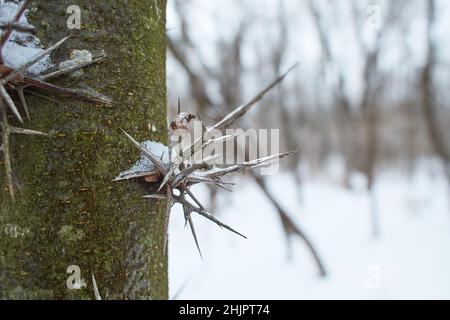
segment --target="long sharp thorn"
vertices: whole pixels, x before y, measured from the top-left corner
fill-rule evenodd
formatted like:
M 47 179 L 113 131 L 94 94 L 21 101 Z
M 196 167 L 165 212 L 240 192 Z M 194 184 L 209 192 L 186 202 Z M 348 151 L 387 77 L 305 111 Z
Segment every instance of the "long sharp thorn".
M 186 229 L 188 222 L 188 216 L 187 209 L 186 205 L 182 204 L 183 211 L 185 220 L 185 224 L 184 226 Z M 184 200 L 185 202 L 185 199 Z
M 199 207 L 201 210 L 206 211 L 205 207 L 201 204 L 201 203 L 191 191 L 186 187 L 187 188 L 183 188 L 183 189 L 192 199 Z
M 204 159 L 203 162 L 199 162 L 195 163 L 186 169 L 185 169 L 175 176 L 174 180 L 172 183 L 173 187 L 178 187 L 179 184 L 186 178 L 193 173 L 198 170 L 204 170 L 212 168 L 210 163 L 213 163 L 220 155 L 215 155 L 217 156 L 212 156 Z
M 14 31 L 22 33 L 26 33 L 34 35 L 36 35 L 37 32 L 35 27 L 30 25 L 27 25 L 13 22 L 10 22 L 6 23 L 0 23 L 0 29 L 5 30 L 13 29 L 11 30 Z
M 246 236 L 243 235 L 227 225 L 223 223 L 210 214 L 208 212 L 205 208 L 195 196 L 188 188 L 184 188 L 183 190 L 185 190 L 188 195 L 193 199 L 195 203 L 199 206 L 200 210 L 199 214 L 212 221 L 221 227 L 222 227 L 228 230 L 241 236 L 246 239 Z
M 2 79 L 0 83 L 4 85 L 13 79 L 17 76 L 24 73 L 26 71 L 32 66 L 39 61 L 44 57 L 50 53 L 55 50 L 65 42 L 69 37 L 69 36 L 64 38 L 47 49 L 43 51 L 27 62 L 18 68 Z
M 53 103 L 58 105 L 59 103 L 60 105 L 60 101 L 57 100 L 46 96 L 33 91 L 28 90 L 25 92 L 29 95 L 31 95 L 45 100 Z
M 24 123 L 24 122 L 15 104 L 10 96 L 6 90 L 3 85 L 0 85 L 0 94 L 3 99 L 14 114 L 20 123 Z
M 179 116 L 181 113 L 181 105 L 180 98 L 178 98 L 177 113 Z
M 159 200 L 166 199 L 167 197 L 167 196 L 160 194 L 153 194 L 149 195 L 143 196 L 143 198 L 148 199 L 152 199 Z
M 246 162 L 240 164 L 234 165 L 229 166 L 222 169 L 219 169 L 207 175 L 210 178 L 216 178 L 221 177 L 232 174 L 232 173 L 241 172 L 246 170 L 253 169 L 270 164 L 271 161 L 278 160 L 288 156 L 299 151 L 293 151 L 270 156 Z
M 184 291 L 190 280 L 190 277 L 188 277 L 182 284 L 172 297 L 171 300 L 178 300 L 178 299 L 183 291 Z
M 99 290 L 94 276 L 92 273 L 92 280 L 94 291 L 96 301 L 97 300 L 102 300 L 101 296 L 99 292 Z
M 206 130 L 202 136 L 198 138 L 195 142 L 188 147 L 182 150 L 181 155 L 183 160 L 187 160 L 188 159 L 197 152 L 196 147 L 199 146 L 201 150 L 214 143 L 223 143 L 229 140 L 239 136 L 246 133 L 240 132 L 212 139 L 211 140 L 208 133 L 210 132 L 206 127 L 202 121 L 203 130 Z M 205 135 L 208 140 L 205 143 Z M 199 117 L 200 121 L 202 120 Z
M 203 207 L 199 202 L 195 200 L 199 207 L 196 207 L 187 201 L 184 200 L 183 197 L 177 196 L 179 197 L 174 197 L 175 201 L 183 205 L 184 205 L 188 206 L 189 210 L 191 210 L 199 214 L 218 225 L 219 227 L 224 228 L 246 239 L 248 238 L 229 226 L 219 220 L 212 215 L 205 209 Z M 186 187 L 185 189 L 181 188 L 181 192 L 183 190 L 187 192 L 189 191 Z M 192 194 L 187 193 L 193 198 L 194 199 L 191 195 Z
M 202 125 L 203 133 L 202 131 L 202 136 L 203 138 L 203 134 L 208 131 L 208 130 L 201 117 L 199 113 L 197 113 L 197 117 L 201 123 Z
M 199 214 L 213 222 L 219 226 L 228 230 L 246 239 L 247 239 L 247 237 L 235 230 L 229 226 L 222 222 L 206 211 L 204 210 L 200 210 Z
M 203 260 L 203 257 L 199 244 L 196 234 L 194 225 L 192 219 L 191 215 L 189 213 L 187 219 L 188 221 L 190 226 L 191 232 L 193 236 L 195 242 L 199 253 L 202 260 Z
M 83 93 L 78 92 L 74 90 L 65 88 L 37 79 L 25 78 L 24 81 L 27 85 L 30 85 L 35 87 L 52 91 L 64 96 L 70 97 L 80 101 L 92 103 L 96 104 L 111 105 L 112 101 L 106 98 L 97 97 Z
M 10 129 L 11 133 L 18 134 L 31 135 L 44 136 L 48 136 L 48 134 L 43 133 L 39 131 L 32 130 L 15 127 L 11 127 Z
M 219 183 L 215 183 L 214 185 L 224 190 L 232 193 L 233 191 L 232 189 L 227 187 L 227 186 L 224 185 Z
M 125 131 L 122 128 L 121 130 L 134 145 L 151 161 L 162 174 L 166 174 L 166 170 L 163 164 L 156 155 L 155 155 L 148 150 L 146 149 L 132 137 Z
M 220 179 L 216 178 L 210 178 L 202 176 L 192 176 L 192 175 L 188 177 L 187 176 L 186 181 L 189 183 L 194 184 L 203 183 L 210 184 L 214 184 L 219 183 L 223 185 L 233 186 L 236 184 L 234 183 L 221 181 Z
M 21 103 L 23 107 L 28 120 L 30 120 L 30 116 L 29 111 L 26 100 L 24 94 L 24 88 L 21 86 L 17 87 L 16 86 L 16 90 L 19 97 Z
M 185 227 L 187 226 L 188 222 L 188 210 L 187 205 L 183 202 L 186 202 L 185 192 L 182 190 L 180 190 L 181 195 L 180 195 L 183 201 L 182 205 L 184 217 L 185 219 Z
M 158 192 L 160 192 L 165 185 L 166 185 L 172 176 L 177 167 L 173 165 L 172 165 L 169 170 L 164 177 L 162 182 L 158 189 Z
M 92 65 L 97 63 L 100 62 L 106 58 L 106 55 L 101 55 L 90 61 L 86 62 L 75 65 L 71 67 L 60 70 L 45 74 L 39 77 L 40 80 L 47 80 L 55 78 L 72 72 Z
M 284 79 L 299 63 L 295 63 L 289 70 L 279 77 L 263 90 L 259 93 L 249 102 L 237 108 L 226 116 L 219 122 L 213 126 L 213 129 L 224 129 L 228 127 L 250 110 L 250 108 L 256 104 L 259 101 L 270 91 Z
M 168 186 L 167 191 L 167 198 L 168 198 L 166 210 L 164 219 L 164 238 L 163 251 L 164 255 L 166 255 L 168 240 L 168 232 L 170 217 L 171 210 L 173 205 L 173 202 L 171 190 Z

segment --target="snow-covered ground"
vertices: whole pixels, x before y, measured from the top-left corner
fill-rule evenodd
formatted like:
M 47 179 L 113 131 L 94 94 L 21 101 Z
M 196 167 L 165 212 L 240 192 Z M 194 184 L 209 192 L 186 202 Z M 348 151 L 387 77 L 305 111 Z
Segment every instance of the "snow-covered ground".
M 269 182 L 271 190 L 289 211 L 292 217 L 308 234 L 321 255 L 329 274 L 325 279 L 320 279 L 311 256 L 300 239 L 294 239 L 292 258 L 288 260 L 288 252 L 284 235 L 276 213 L 269 202 L 252 182 L 243 178 L 235 178 L 239 192 L 231 194 L 221 193 L 218 200 L 220 218 L 248 236 L 248 241 L 221 229 L 199 217 L 195 217 L 200 244 L 203 251 L 204 261 L 199 257 L 189 229 L 185 228 L 181 209 L 176 207 L 172 215 L 170 229 L 170 295 L 179 299 L 410 299 L 450 298 L 450 211 L 447 197 L 448 189 L 437 165 L 424 161 L 413 178 L 398 172 L 389 171 L 379 175 L 376 191 L 376 196 L 381 222 L 381 238 L 375 241 L 370 237 L 370 202 L 361 177 L 355 177 L 353 191 L 343 189 L 339 182 L 339 173 L 335 165 L 322 175 L 306 176 L 303 188 L 303 199 L 300 203 L 293 179 L 287 174 L 270 177 Z M 201 189 L 195 191 L 204 196 L 205 192 Z

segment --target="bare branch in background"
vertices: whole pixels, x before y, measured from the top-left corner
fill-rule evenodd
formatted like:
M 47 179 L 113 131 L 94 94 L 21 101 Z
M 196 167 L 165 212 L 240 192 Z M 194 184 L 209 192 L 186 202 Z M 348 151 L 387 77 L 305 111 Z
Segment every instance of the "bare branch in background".
M 346 90 L 346 82 L 344 73 L 339 63 L 336 59 L 331 50 L 331 43 L 330 35 L 324 23 L 324 19 L 317 5 L 317 1 L 309 0 L 309 7 L 313 17 L 313 21 L 317 30 L 322 50 L 322 60 L 320 68 L 321 79 L 324 83 L 326 78 L 326 73 L 330 73 L 330 69 L 336 71 L 335 80 L 337 83 L 331 90 L 336 101 L 335 121 L 339 147 L 345 162 L 344 186 L 349 187 L 350 183 L 350 177 L 355 157 L 353 133 L 353 116 L 350 109 L 351 108 L 348 96 Z
M 450 152 L 447 148 L 444 137 L 441 131 L 439 122 L 438 109 L 435 96 L 433 80 L 433 75 L 437 59 L 436 44 L 433 39 L 433 27 L 436 22 L 436 0 L 427 0 L 427 61 L 423 69 L 421 77 L 422 95 L 423 100 L 421 105 L 423 110 L 424 118 L 429 137 L 435 153 L 440 159 L 443 164 L 446 176 L 450 185 Z
M 187 60 L 187 58 L 182 52 L 178 46 L 179 46 L 176 42 L 171 39 L 168 35 L 166 38 L 169 51 L 181 65 L 186 72 L 188 76 L 190 81 L 191 93 L 195 99 L 198 105 L 201 113 L 209 106 L 215 105 L 203 85 L 202 81 L 199 77 L 190 66 Z
M 275 74 L 281 74 L 283 65 L 285 61 L 285 56 L 289 49 L 288 44 L 289 40 L 288 33 L 288 22 L 289 18 L 285 6 L 284 0 L 279 0 L 278 7 L 278 12 L 277 19 L 279 31 L 279 38 L 272 50 L 272 63 Z M 280 83 L 277 88 L 277 96 L 275 101 L 278 105 L 281 121 L 283 125 L 281 129 L 288 150 L 294 150 L 300 148 L 298 137 L 295 133 L 295 128 L 293 125 L 292 117 L 287 108 L 287 104 L 285 103 L 287 91 L 284 87 L 283 83 Z M 288 159 L 288 164 L 294 175 L 300 195 L 301 181 L 300 171 L 298 170 L 298 166 L 300 163 L 301 153 L 299 152 Z M 300 107 L 302 102 L 298 100 L 296 107 Z
M 380 234 L 380 227 L 379 214 L 375 197 L 374 190 L 376 161 L 379 148 L 379 135 L 378 131 L 379 123 L 379 109 L 378 101 L 379 93 L 383 84 L 381 75 L 379 69 L 379 56 L 386 31 L 386 27 L 372 31 L 376 33 L 373 47 L 369 48 L 363 37 L 362 31 L 363 29 L 359 22 L 359 17 L 365 16 L 358 11 L 357 1 L 354 0 L 352 4 L 354 21 L 356 26 L 356 36 L 364 58 L 363 87 L 363 94 L 358 108 L 362 112 L 365 129 L 365 142 L 363 171 L 367 179 L 367 188 L 371 198 L 371 218 L 372 234 L 373 238 L 378 238 Z M 393 2 L 388 5 L 390 5 L 386 19 L 384 23 L 392 28 L 398 11 L 398 3 Z
M 271 194 L 268 190 L 263 179 L 251 171 L 250 173 L 258 185 L 272 204 L 276 209 L 281 219 L 282 226 L 286 232 L 288 242 L 292 236 L 295 235 L 299 236 L 302 239 L 312 255 L 314 260 L 318 267 L 320 276 L 324 277 L 328 274 L 321 259 L 317 251 L 312 243 L 301 228 L 292 221 L 286 211 L 282 207 L 279 203 Z

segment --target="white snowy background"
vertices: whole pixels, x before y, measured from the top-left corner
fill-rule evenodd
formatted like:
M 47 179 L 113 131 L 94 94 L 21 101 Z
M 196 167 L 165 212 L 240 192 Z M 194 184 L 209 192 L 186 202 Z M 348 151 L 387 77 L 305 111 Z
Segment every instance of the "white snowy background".
M 355 191 L 346 191 L 340 186 L 337 176 L 339 166 L 337 161 L 330 165 L 330 170 L 322 176 L 307 177 L 304 186 L 303 202 L 299 203 L 294 183 L 288 173 L 269 178 L 271 190 L 289 211 L 293 219 L 306 230 L 320 254 L 329 273 L 325 279 L 318 278 L 317 270 L 309 253 L 300 239 L 294 241 L 292 257 L 288 260 L 288 252 L 281 226 L 273 208 L 256 186 L 250 180 L 237 179 L 239 192 L 228 195 L 221 193 L 218 205 L 221 218 L 248 236 L 247 241 L 220 229 L 200 218 L 195 219 L 204 257 L 203 262 L 198 255 L 189 229 L 185 229 L 181 208 L 175 207 L 170 226 L 170 292 L 180 299 L 384 299 L 450 299 L 450 217 L 446 184 L 440 173 L 441 168 L 432 161 L 424 161 L 420 172 L 410 179 L 400 172 L 385 172 L 378 180 L 376 191 L 381 219 L 381 237 L 377 241 L 370 238 L 370 199 L 358 176 L 354 176 Z
M 320 278 L 313 260 L 301 239 L 294 238 L 290 255 L 281 225 L 273 207 L 251 180 L 241 176 L 234 179 L 238 186 L 232 194 L 220 193 L 217 206 L 219 217 L 248 236 L 247 241 L 219 228 L 199 217 L 195 218 L 199 240 L 203 251 L 204 261 L 199 257 L 189 229 L 185 228 L 181 208 L 176 206 L 171 217 L 169 259 L 171 297 L 178 299 L 417 299 L 450 299 L 450 206 L 448 202 L 448 190 L 440 163 L 433 159 L 422 159 L 413 175 L 400 168 L 386 168 L 378 173 L 375 189 L 375 195 L 381 220 L 381 237 L 375 241 L 370 235 L 370 198 L 365 187 L 365 178 L 356 174 L 352 176 L 353 190 L 344 189 L 341 182 L 343 167 L 338 158 L 330 159 L 326 168 L 313 174 L 306 164 L 301 166 L 303 182 L 301 200 L 292 173 L 283 172 L 268 179 L 270 189 L 295 221 L 308 234 L 323 260 L 328 273 L 327 278 Z M 234 32 L 245 14 L 252 13 L 247 19 L 254 19 L 243 51 L 244 71 L 251 76 L 259 66 L 256 62 L 264 58 L 274 36 L 271 26 L 274 22 L 278 1 L 225 1 L 191 0 L 186 13 L 194 39 L 194 48 L 186 48 L 188 54 L 197 55 L 205 65 L 215 65 L 215 41 L 219 38 L 227 38 Z M 297 72 L 305 79 L 314 74 L 320 59 L 320 46 L 307 10 L 306 1 L 285 1 L 289 19 L 290 37 L 286 62 L 301 60 Z M 381 59 L 382 68 L 398 68 L 400 76 L 413 75 L 423 61 L 425 49 L 423 43 L 425 28 L 423 1 L 405 1 L 405 14 L 410 15 L 406 43 L 411 52 L 410 65 L 403 65 L 395 36 L 386 40 L 390 49 Z M 351 99 L 358 99 L 361 89 L 361 62 L 353 39 L 345 30 L 347 16 L 338 14 L 327 17 L 329 21 L 339 20 L 344 31 L 329 29 L 337 34 L 333 41 L 334 48 L 350 84 L 348 90 Z M 183 72 L 173 59 L 168 60 L 168 84 L 170 99 L 181 96 L 187 80 L 181 76 Z M 169 34 L 176 35 L 180 28 L 173 1 L 169 1 L 167 30 Z M 443 0 L 439 5 L 440 19 L 436 34 L 442 37 L 450 27 L 443 17 L 448 16 L 450 7 Z M 261 86 L 255 77 L 249 76 L 250 82 L 245 88 L 245 95 L 249 97 Z M 201 188 L 196 190 L 208 204 L 207 193 Z M 440 46 L 440 53 L 444 59 L 449 46 Z M 441 79 L 448 80 L 448 74 L 443 74 Z

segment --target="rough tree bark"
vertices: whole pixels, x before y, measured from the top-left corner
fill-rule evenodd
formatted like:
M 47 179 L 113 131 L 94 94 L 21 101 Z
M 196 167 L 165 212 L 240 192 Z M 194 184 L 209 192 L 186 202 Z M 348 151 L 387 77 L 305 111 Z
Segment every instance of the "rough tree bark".
M 28 127 L 50 133 L 49 137 L 13 137 L 15 176 L 22 186 L 16 203 L 12 203 L 6 192 L 0 192 L 0 298 L 93 299 L 94 295 L 91 279 L 91 272 L 95 277 L 101 295 L 110 299 L 168 299 L 167 255 L 163 252 L 163 232 L 165 203 L 144 201 L 133 183 L 112 183 L 114 175 L 130 166 L 140 156 L 119 130 L 123 128 L 139 139 L 166 140 L 165 21 L 166 0 L 145 1 L 95 0 L 67 0 L 55 1 L 39 0 L 33 2 L 29 19 L 39 30 L 39 36 L 46 46 L 68 35 L 66 9 L 70 4 L 82 7 L 82 29 L 71 31 L 73 37 L 53 57 L 53 62 L 66 58 L 72 49 L 87 49 L 94 53 L 103 50 L 109 56 L 106 62 L 86 70 L 81 80 L 60 82 L 64 85 L 73 86 L 80 81 L 115 99 L 112 107 L 95 106 L 56 97 L 61 102 L 57 104 L 39 98 L 29 99 L 32 121 Z M 87 286 L 79 290 L 69 290 L 65 284 L 70 274 L 65 272 L 70 265 L 77 265 Z M 156 127 L 156 132 L 148 131 L 149 122 Z M 0 181 L 4 187 L 3 174 Z

